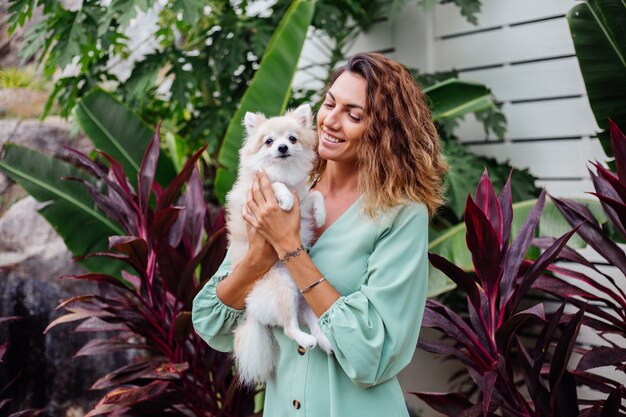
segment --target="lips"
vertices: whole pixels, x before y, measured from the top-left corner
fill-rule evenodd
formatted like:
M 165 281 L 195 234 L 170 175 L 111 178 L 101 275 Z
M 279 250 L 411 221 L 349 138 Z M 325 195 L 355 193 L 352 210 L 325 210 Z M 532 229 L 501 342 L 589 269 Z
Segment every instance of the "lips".
M 322 139 L 327 142 L 335 144 L 342 143 L 346 141 L 332 136 L 330 135 L 325 131 L 323 131 L 322 134 Z

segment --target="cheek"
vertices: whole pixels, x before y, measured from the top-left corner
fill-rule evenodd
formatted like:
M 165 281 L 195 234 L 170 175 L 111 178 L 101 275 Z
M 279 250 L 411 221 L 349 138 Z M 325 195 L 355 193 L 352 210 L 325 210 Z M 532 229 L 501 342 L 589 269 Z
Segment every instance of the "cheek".
M 350 141 L 353 142 L 357 142 L 361 140 L 365 132 L 365 130 L 362 126 L 358 125 L 354 125 L 350 128 L 349 133 Z
M 324 120 L 326 116 L 326 111 L 322 106 L 318 111 L 316 118 L 318 127 L 322 125 Z

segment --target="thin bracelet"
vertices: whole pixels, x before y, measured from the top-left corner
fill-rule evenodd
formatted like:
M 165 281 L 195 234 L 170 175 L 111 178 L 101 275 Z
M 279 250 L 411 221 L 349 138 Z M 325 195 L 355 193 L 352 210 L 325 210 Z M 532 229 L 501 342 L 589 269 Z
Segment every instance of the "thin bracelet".
M 317 285 L 325 281 L 326 279 L 323 275 L 319 280 L 304 288 L 299 290 L 302 294 L 307 292 Z
M 299 247 L 292 251 L 287 251 L 283 259 L 279 259 L 284 263 L 287 262 L 290 258 L 298 256 L 301 252 L 305 250 L 303 245 L 300 245 Z

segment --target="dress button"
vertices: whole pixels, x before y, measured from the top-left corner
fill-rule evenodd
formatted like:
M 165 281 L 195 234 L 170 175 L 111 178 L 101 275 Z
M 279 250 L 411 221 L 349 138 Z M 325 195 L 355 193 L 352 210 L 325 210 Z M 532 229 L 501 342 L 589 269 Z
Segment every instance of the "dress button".
M 300 409 L 301 405 L 301 403 L 297 400 L 293 400 L 293 407 L 296 409 Z
M 300 355 L 304 355 L 306 352 L 305 348 L 301 347 L 303 346 L 298 346 L 297 351 Z

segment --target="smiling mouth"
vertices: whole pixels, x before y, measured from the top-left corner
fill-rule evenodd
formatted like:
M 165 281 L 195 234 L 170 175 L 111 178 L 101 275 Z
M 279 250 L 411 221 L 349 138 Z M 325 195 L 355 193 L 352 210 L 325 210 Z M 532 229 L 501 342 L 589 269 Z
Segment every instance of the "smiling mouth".
M 334 137 L 330 135 L 325 131 L 323 131 L 322 134 L 322 138 L 326 141 L 332 143 L 342 143 L 346 141 Z

